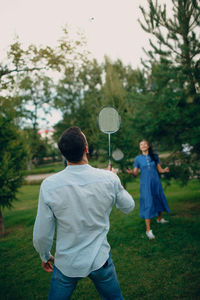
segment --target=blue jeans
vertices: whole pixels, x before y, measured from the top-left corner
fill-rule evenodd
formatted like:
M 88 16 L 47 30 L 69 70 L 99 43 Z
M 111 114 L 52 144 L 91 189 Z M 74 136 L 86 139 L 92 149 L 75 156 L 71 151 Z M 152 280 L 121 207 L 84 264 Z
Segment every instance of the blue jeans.
M 90 273 L 88 276 L 93 282 L 102 299 L 107 300 L 122 300 L 124 299 L 121 293 L 114 265 L 110 255 L 107 262 L 99 269 Z M 79 277 L 70 277 L 63 275 L 54 265 L 50 288 L 48 300 L 69 300 L 79 280 L 83 278 Z

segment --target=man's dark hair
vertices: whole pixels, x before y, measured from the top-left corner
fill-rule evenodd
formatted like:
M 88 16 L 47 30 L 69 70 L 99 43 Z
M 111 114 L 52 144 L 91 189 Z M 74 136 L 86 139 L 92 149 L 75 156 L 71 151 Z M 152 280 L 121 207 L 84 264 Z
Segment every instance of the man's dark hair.
M 58 146 L 62 154 L 68 161 L 73 163 L 77 163 L 81 161 L 83 156 L 86 144 L 86 142 L 85 138 L 80 129 L 81 128 L 75 127 L 71 127 L 66 130 L 63 133 L 58 142 Z

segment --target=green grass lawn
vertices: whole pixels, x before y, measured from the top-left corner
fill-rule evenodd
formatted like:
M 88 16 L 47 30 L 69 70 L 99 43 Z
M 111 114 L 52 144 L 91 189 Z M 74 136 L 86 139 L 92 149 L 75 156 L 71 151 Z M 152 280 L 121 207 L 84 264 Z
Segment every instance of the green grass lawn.
M 56 163 L 48 164 L 40 165 L 36 167 L 34 167 L 30 170 L 26 170 L 23 172 L 25 176 L 28 175 L 40 174 L 53 173 L 58 172 L 62 170 L 63 170 L 64 166 L 64 163 L 62 162 L 54 162 Z
M 189 182 L 188 186 L 182 187 L 174 183 L 165 190 L 169 205 L 171 210 L 170 214 L 165 216 L 170 222 L 166 224 L 157 224 L 155 219 L 152 220 L 152 229 L 156 236 L 156 240 L 148 240 L 145 234 L 145 228 L 144 221 L 139 218 L 139 178 L 128 184 L 128 190 L 134 197 L 136 204 L 135 210 L 126 216 L 114 207 L 110 219 L 111 227 L 108 238 L 111 245 L 111 252 L 117 271 L 121 287 L 125 300 L 143 299 L 160 300 L 191 299 L 195 300 L 200 299 L 200 220 L 199 216 L 200 210 L 200 193 L 199 182 L 195 180 Z M 4 218 L 7 234 L 0 242 L 0 300 L 26 300 L 47 299 L 50 280 L 50 275 L 42 270 L 40 259 L 32 245 L 32 231 L 36 213 L 39 185 L 26 185 L 21 188 L 18 195 L 19 201 L 15 202 L 12 210 L 4 210 Z M 90 280 L 86 278 L 80 281 L 73 295 L 71 300 L 95 300 L 100 298 Z
M 42 174 L 53 173 L 58 172 L 64 169 L 64 162 L 60 161 L 59 162 L 55 162 L 50 164 L 46 164 L 40 165 L 36 167 L 34 167 L 30 170 L 24 170 L 23 172 L 24 176 L 38 174 Z M 107 164 L 104 162 L 102 162 L 94 160 L 90 160 L 90 164 L 94 167 L 105 168 L 107 168 Z

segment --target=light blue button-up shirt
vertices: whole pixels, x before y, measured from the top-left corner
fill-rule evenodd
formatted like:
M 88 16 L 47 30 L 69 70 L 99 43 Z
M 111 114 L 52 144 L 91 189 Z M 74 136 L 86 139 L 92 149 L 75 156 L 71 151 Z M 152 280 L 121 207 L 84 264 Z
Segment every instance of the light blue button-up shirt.
M 87 164 L 82 165 L 70 165 L 62 171 L 45 179 L 41 186 L 36 220 L 34 225 L 33 238 L 34 247 L 40 255 L 41 259 L 45 262 L 49 259 L 54 237 L 55 222 L 57 226 L 56 242 L 55 265 L 64 275 L 71 277 L 84 277 L 103 266 L 109 256 L 110 246 L 107 240 L 107 235 L 110 226 L 109 221 L 109 216 L 114 205 L 125 213 L 131 212 L 134 208 L 135 204 L 133 199 L 129 193 L 123 188 L 117 175 L 112 172 L 94 168 Z

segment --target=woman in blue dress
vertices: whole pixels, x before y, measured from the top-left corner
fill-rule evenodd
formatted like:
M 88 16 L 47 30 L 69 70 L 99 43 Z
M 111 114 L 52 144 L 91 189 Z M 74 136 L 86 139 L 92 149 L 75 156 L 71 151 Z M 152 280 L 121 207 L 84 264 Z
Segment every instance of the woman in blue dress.
M 164 194 L 158 173 L 164 173 L 169 172 L 169 168 L 167 167 L 163 169 L 160 164 L 160 160 L 157 154 L 153 154 L 152 149 L 147 141 L 145 140 L 140 142 L 140 150 L 143 153 L 135 158 L 133 166 L 134 166 L 133 170 L 128 170 L 128 173 L 137 176 L 140 170 L 141 173 L 140 178 L 140 217 L 145 219 L 146 227 L 146 234 L 149 239 L 154 239 L 155 237 L 150 227 L 151 219 L 157 215 L 157 222 L 163 224 L 169 222 L 162 218 L 162 211 L 170 212 L 166 198 Z

